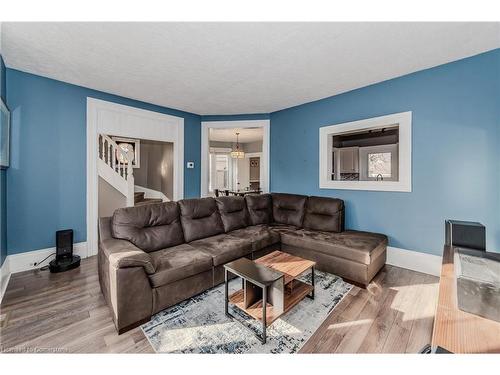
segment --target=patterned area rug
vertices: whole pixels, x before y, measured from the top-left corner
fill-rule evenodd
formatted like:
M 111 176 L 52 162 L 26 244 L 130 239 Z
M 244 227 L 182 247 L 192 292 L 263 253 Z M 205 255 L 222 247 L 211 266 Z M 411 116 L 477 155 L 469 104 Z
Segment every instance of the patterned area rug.
M 248 329 L 224 314 L 224 284 L 220 285 L 192 298 L 182 302 L 153 316 L 151 321 L 141 326 L 143 331 L 156 352 L 165 353 L 295 353 L 300 349 L 333 309 L 350 290 L 353 286 L 345 282 L 337 276 L 316 270 L 315 281 L 315 299 L 305 298 L 291 310 L 267 328 L 267 343 L 263 345 L 248 328 L 260 334 L 262 326 L 236 307 L 229 311 L 244 321 Z M 230 281 L 230 292 L 241 288 L 241 278 Z M 309 282 L 310 275 L 306 275 L 303 280 Z

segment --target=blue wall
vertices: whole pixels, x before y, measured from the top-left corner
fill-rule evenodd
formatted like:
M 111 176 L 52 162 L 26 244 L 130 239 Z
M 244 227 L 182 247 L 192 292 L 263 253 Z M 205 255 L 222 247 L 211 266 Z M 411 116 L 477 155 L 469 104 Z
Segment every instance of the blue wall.
M 185 161 L 194 161 L 196 168 L 184 170 L 184 197 L 197 197 L 200 192 L 199 170 L 200 160 L 200 116 L 149 104 L 10 69 L 7 69 L 7 101 L 12 114 L 11 166 L 7 171 L 7 190 L 9 198 L 7 204 L 8 225 L 7 240 L 8 253 L 13 254 L 26 251 L 54 246 L 54 231 L 64 228 L 73 228 L 75 232 L 75 242 L 86 241 L 86 98 L 91 97 L 177 116 L 184 117 L 185 135 Z
M 488 248 L 500 251 L 500 48 L 480 55 L 401 77 L 332 97 L 276 112 L 271 114 L 271 190 L 276 191 L 336 197 L 346 200 L 346 224 L 348 228 L 386 233 L 390 238 L 390 246 L 437 254 L 442 252 L 444 219 L 449 218 L 479 221 L 486 225 Z M 319 139 L 319 127 L 404 111 L 413 111 L 412 193 L 398 193 L 319 189 L 318 155 Z
M 7 237 L 6 204 L 6 170 L 0 170 L 0 266 L 2 265 L 7 255 Z M 0 96 L 2 100 L 6 103 L 6 70 L 2 56 L 0 54 Z
M 9 69 L 6 69 L 7 103 L 12 113 L 11 168 L 1 174 L 2 184 L 6 184 L 9 198 L 7 202 L 7 246 L 9 254 L 54 246 L 54 230 L 70 227 L 75 228 L 75 242 L 85 241 L 86 189 L 85 156 L 86 100 L 87 96 L 183 117 L 185 121 L 185 161 L 195 161 L 196 169 L 185 169 L 185 197 L 197 197 L 200 191 L 200 122 L 271 118 L 271 190 L 276 191 L 339 197 L 347 202 L 347 227 L 355 229 L 376 231 L 389 234 L 391 246 L 440 254 L 443 240 L 443 220 L 449 218 L 481 221 L 487 225 L 488 246 L 500 249 L 500 105 L 500 49 L 490 52 L 325 99 L 269 114 L 214 116 L 201 116 L 157 106 Z M 326 190 L 318 189 L 318 127 L 393 113 L 413 110 L 413 191 L 409 193 Z M 2 228 L 5 228 L 5 209 L 2 205 Z M 0 202 L 6 201 L 4 188 Z

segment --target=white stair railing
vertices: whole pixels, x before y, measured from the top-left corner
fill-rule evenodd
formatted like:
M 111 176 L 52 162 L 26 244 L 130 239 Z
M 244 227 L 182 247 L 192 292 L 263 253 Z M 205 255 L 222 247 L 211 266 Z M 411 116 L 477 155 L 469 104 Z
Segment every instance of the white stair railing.
M 127 153 L 113 140 L 108 136 L 104 134 L 98 134 L 98 159 L 100 160 L 99 167 L 99 175 L 102 177 L 116 189 L 126 196 L 127 206 L 134 206 L 134 180 L 132 163 L 133 161 L 133 156 L 132 152 Z

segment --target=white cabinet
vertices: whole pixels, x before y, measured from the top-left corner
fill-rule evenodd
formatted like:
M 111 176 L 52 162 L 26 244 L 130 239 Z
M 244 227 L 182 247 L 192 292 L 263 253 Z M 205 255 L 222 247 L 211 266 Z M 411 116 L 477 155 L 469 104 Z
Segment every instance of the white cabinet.
M 359 147 L 346 147 L 338 149 L 339 159 L 339 173 L 359 173 Z

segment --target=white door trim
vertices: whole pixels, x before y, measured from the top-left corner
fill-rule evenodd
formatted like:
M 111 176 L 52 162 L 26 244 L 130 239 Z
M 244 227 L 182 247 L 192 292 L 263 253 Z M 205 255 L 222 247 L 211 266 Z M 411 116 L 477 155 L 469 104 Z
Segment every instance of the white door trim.
M 265 192 L 269 192 L 269 179 L 270 145 L 270 120 L 239 120 L 237 121 L 205 121 L 201 123 L 202 127 L 201 142 L 201 196 L 205 197 L 209 196 L 208 185 L 209 187 L 209 178 L 208 174 L 209 168 L 209 129 L 214 128 L 246 128 L 263 127 L 263 139 L 261 163 L 261 189 Z
M 112 135 L 117 135 L 132 138 L 148 139 L 174 143 L 174 181 L 173 190 L 174 200 L 182 199 L 184 195 L 184 118 L 123 105 L 88 97 L 87 102 L 87 240 L 89 256 L 97 254 L 98 235 L 97 230 L 98 206 L 97 141 L 97 135 L 101 133 Z

